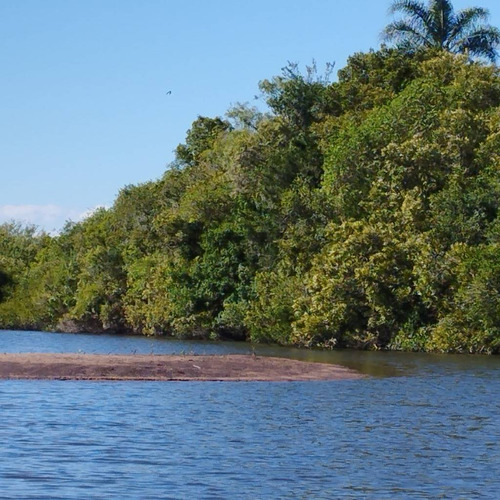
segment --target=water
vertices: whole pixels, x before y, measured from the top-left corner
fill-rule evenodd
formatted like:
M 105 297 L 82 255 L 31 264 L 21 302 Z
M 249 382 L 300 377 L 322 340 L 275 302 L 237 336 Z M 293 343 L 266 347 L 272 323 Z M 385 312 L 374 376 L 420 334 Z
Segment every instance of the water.
M 271 383 L 153 382 L 0 381 L 0 498 L 49 499 L 113 498 L 230 499 L 393 499 L 496 499 L 500 490 L 499 398 L 500 366 L 499 358 L 378 353 L 308 353 L 303 351 L 259 348 L 268 353 L 355 365 L 373 376 L 367 379 L 351 381 Z M 179 353 L 248 352 L 249 347 L 238 343 L 208 344 L 125 337 L 65 335 L 19 332 L 0 332 L 0 352 L 54 351 Z

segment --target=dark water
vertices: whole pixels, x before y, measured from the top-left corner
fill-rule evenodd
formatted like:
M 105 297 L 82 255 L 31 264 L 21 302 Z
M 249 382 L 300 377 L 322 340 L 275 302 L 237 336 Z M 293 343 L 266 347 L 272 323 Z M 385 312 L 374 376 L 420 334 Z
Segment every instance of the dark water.
M 122 382 L 0 381 L 0 498 L 65 498 L 280 499 L 360 499 L 497 499 L 500 495 L 500 362 L 499 358 L 351 352 L 317 353 L 261 347 L 257 352 L 340 363 L 360 369 L 373 377 L 354 381 L 272 383 Z M 180 353 L 249 352 L 247 345 L 234 343 L 220 344 L 190 343 L 128 337 L 65 335 L 19 332 L 0 332 L 0 352 L 129 352 Z

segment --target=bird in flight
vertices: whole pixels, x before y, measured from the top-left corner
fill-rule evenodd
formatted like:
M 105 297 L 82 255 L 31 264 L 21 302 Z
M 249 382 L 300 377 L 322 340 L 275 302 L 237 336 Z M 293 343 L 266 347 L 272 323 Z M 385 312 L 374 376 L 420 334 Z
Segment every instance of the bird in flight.
M 166 92 L 166 95 L 171 95 L 172 91 L 170 90 Z

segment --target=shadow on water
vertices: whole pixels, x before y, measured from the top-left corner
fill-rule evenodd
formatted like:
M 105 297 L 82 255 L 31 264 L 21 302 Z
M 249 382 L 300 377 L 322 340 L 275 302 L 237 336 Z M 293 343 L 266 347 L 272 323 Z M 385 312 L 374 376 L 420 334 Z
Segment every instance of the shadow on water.
M 410 352 L 335 350 L 308 350 L 271 346 L 259 346 L 256 350 L 257 354 L 285 357 L 306 361 L 339 364 L 373 377 L 390 377 L 423 375 L 440 375 L 473 370 L 477 374 L 494 370 L 500 370 L 500 358 L 492 356 L 416 353 Z

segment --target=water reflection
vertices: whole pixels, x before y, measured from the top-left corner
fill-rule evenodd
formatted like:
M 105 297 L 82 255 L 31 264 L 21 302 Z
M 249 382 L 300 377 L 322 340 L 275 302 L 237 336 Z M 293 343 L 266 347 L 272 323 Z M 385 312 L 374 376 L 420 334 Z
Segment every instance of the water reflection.
M 168 338 L 102 334 L 69 334 L 44 332 L 0 331 L 0 352 L 77 352 L 95 354 L 212 354 L 252 354 L 252 348 L 249 344 L 241 342 L 211 342 L 176 340 Z M 256 345 L 255 349 L 256 355 L 284 357 L 308 361 L 338 364 L 354 369 L 374 377 L 413 376 L 417 374 L 438 375 L 472 370 L 477 373 L 500 369 L 500 356 L 441 355 L 417 353 L 383 352 L 368 352 L 348 350 L 323 351 L 319 350 L 307 350 L 265 345 Z
M 342 364 L 373 375 L 363 380 L 277 383 L 194 383 L 38 381 L 0 381 L 0 498 L 46 499 L 117 498 L 289 499 L 390 499 L 496 499 L 500 490 L 500 477 L 496 473 L 500 461 L 499 400 L 500 374 L 499 357 L 424 355 L 420 354 L 340 351 L 328 352 L 257 346 L 257 355 L 273 355 Z M 204 343 L 103 335 L 75 335 L 34 332 L 0 332 L 0 351 L 7 352 L 183 353 L 250 353 L 250 346 L 239 343 Z

